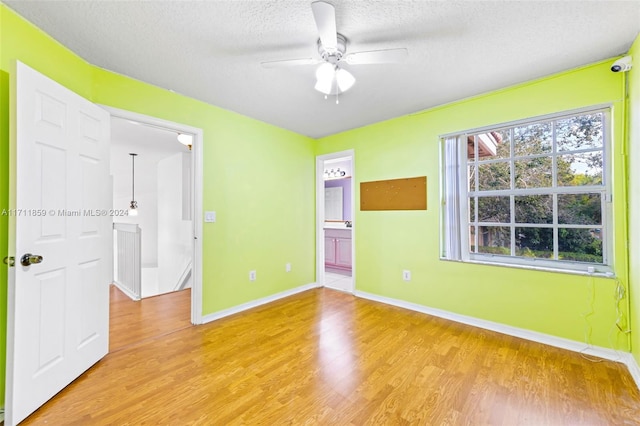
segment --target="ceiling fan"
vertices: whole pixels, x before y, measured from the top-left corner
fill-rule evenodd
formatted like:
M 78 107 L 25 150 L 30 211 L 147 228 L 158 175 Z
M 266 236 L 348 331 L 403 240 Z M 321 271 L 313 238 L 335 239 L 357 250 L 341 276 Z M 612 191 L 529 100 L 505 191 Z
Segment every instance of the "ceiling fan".
M 320 59 L 307 58 L 262 62 L 261 65 L 266 68 L 270 68 L 320 64 L 316 70 L 316 82 L 315 89 L 325 94 L 325 98 L 329 95 L 338 95 L 350 89 L 355 82 L 355 77 L 341 65 L 345 62 L 350 65 L 393 63 L 401 62 L 408 56 L 407 48 L 398 48 L 347 53 L 347 38 L 338 32 L 336 28 L 335 9 L 332 4 L 322 1 L 315 1 L 310 4 L 319 35 L 317 43 Z

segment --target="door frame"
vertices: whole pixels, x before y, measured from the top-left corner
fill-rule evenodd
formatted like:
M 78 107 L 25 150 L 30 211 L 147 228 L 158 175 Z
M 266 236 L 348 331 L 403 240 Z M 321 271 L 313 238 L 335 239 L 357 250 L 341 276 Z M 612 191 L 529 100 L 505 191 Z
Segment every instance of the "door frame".
M 203 324 L 202 305 L 202 206 L 203 134 L 203 129 L 146 115 L 99 104 L 96 104 L 109 112 L 111 116 L 137 122 L 144 125 L 178 133 L 186 133 L 194 135 L 192 150 L 192 160 L 191 175 L 193 195 L 192 205 L 193 241 L 192 283 L 191 296 L 191 323 L 195 325 Z
M 324 198 L 324 161 L 342 158 L 350 158 L 351 164 L 351 220 L 353 225 L 351 229 L 352 237 L 351 241 L 352 261 L 352 275 L 351 286 L 349 293 L 355 293 L 356 267 L 355 245 L 356 237 L 355 214 L 355 153 L 353 149 L 316 156 L 316 284 L 319 286 L 324 286 L 325 276 L 325 266 L 324 255 L 325 251 L 324 236 L 324 223 L 325 219 Z

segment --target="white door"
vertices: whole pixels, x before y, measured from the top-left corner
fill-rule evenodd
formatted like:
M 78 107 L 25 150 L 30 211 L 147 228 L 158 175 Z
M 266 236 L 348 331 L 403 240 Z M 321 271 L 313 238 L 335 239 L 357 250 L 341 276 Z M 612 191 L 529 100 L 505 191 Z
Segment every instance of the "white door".
M 109 142 L 110 118 L 107 112 L 23 64 L 18 62 L 16 76 L 16 143 L 12 148 L 12 204 L 10 232 L 10 251 L 15 257 L 15 268 L 10 268 L 8 313 L 6 414 L 5 423 L 11 426 L 21 421 L 104 356 L 108 351 L 109 298 L 111 231 L 109 179 Z M 33 255 L 32 262 L 42 261 L 25 267 L 21 263 L 21 257 L 29 253 Z

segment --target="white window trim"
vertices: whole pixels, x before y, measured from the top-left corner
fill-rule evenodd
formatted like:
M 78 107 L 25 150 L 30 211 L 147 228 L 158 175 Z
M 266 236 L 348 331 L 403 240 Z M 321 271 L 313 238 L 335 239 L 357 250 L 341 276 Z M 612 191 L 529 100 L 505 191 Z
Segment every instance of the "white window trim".
M 613 276 L 613 252 L 614 240 L 612 190 L 613 171 L 611 162 L 613 141 L 612 112 L 612 104 L 604 104 L 488 126 L 442 135 L 440 139 L 441 195 L 441 260 L 446 260 L 482 264 L 578 274 Z M 466 162 L 466 150 L 460 147 L 461 141 L 465 141 L 468 135 L 528 124 L 599 112 L 604 113 L 603 170 L 604 192 L 601 186 L 565 187 L 560 191 L 554 188 L 544 189 L 542 193 L 603 192 L 602 224 L 600 225 L 603 235 L 603 263 L 575 262 L 537 258 L 529 258 L 482 253 L 469 253 L 469 233 L 461 231 L 469 227 L 468 210 L 469 193 L 462 183 L 466 181 Z M 540 195 L 540 190 L 509 190 L 510 195 L 526 195 L 533 191 Z M 453 146 L 457 153 L 457 164 L 452 165 L 450 161 Z M 562 225 L 563 228 L 595 228 L 587 225 Z M 494 191 L 482 191 L 482 195 L 492 196 Z M 532 155 L 521 158 L 545 157 L 548 155 Z M 573 154 L 592 149 L 569 151 Z M 450 209 L 457 209 L 457 214 L 450 213 Z M 495 225 L 511 226 L 510 222 Z M 490 163 L 494 160 L 486 160 L 481 163 Z M 557 143 L 554 136 L 553 144 Z M 552 172 L 556 173 L 555 165 Z

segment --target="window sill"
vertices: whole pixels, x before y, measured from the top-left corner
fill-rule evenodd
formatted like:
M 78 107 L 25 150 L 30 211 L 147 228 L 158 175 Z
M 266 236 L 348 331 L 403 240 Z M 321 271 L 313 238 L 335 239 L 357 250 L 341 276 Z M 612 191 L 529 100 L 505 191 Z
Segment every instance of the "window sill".
M 614 272 L 610 271 L 589 272 L 584 270 L 578 270 L 563 268 L 558 268 L 536 265 L 513 264 L 504 262 L 493 262 L 478 260 L 455 260 L 440 257 L 441 261 L 490 266 L 503 267 L 528 270 L 533 271 L 549 272 L 556 273 L 604 278 L 615 279 L 617 278 Z

